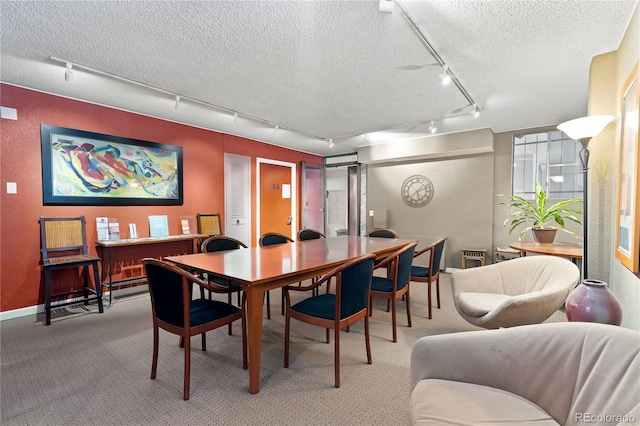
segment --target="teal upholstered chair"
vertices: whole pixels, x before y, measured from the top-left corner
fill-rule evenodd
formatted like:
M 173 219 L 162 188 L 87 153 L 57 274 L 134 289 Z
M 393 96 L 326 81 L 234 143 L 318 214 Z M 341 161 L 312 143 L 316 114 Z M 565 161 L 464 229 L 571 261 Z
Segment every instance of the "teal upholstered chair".
M 318 231 L 311 229 L 303 229 L 298 232 L 297 237 L 298 241 L 303 241 L 316 239 L 325 238 L 324 234 Z
M 440 288 L 439 284 L 440 272 L 440 265 L 442 256 L 447 238 L 445 237 L 439 240 L 433 245 L 419 251 L 415 252 L 414 258 L 415 258 L 425 253 L 429 253 L 429 259 L 428 266 L 411 265 L 411 276 L 410 281 L 417 282 L 423 282 L 427 283 L 428 291 L 428 318 L 432 319 L 432 284 L 435 280 L 436 286 L 437 307 L 439 310 L 441 306 L 440 299 Z
M 367 234 L 366 236 L 370 237 L 379 238 L 398 238 L 398 234 L 394 231 L 390 229 L 378 228 L 380 229 L 374 229 Z
M 201 245 L 201 252 L 206 253 L 241 249 L 242 248 L 247 248 L 247 245 L 240 241 L 231 237 L 221 236 L 213 236 L 206 239 Z M 228 302 L 231 303 L 231 293 L 236 292 L 238 295 L 238 306 L 241 306 L 240 297 L 240 293 L 242 289 L 241 285 L 234 282 L 230 282 L 226 279 L 214 277 L 209 277 L 209 282 L 214 282 L 222 286 L 226 286 L 229 290 Z M 205 292 L 203 288 L 201 292 Z
M 387 268 L 387 277 L 374 276 L 372 280 L 371 291 L 371 297 L 377 297 L 386 299 L 391 304 L 392 316 L 393 342 L 397 342 L 396 319 L 396 304 L 397 299 L 405 296 L 408 326 L 411 327 L 409 282 L 410 283 L 411 267 L 417 242 L 413 242 L 406 245 L 388 256 L 382 261 L 376 265 L 375 269 L 382 268 Z
M 340 330 L 347 327 L 363 318 L 365 322 L 365 340 L 368 364 L 372 363 L 370 344 L 368 311 L 370 306 L 369 292 L 373 273 L 373 255 L 365 255 L 347 262 L 327 273 L 324 277 L 308 286 L 288 286 L 284 288 L 286 304 L 285 345 L 284 365 L 287 369 L 289 365 L 290 331 L 291 317 L 310 324 L 326 327 L 326 343 L 330 341 L 330 329 L 334 330 L 334 345 L 335 387 L 340 388 Z M 327 293 L 310 297 L 291 306 L 290 291 L 310 291 L 335 277 L 336 293 Z
M 205 253 L 231 250 L 235 250 L 248 247 L 244 243 L 236 239 L 229 237 L 220 235 L 207 238 L 201 245 L 201 252 Z M 237 293 L 237 305 L 242 307 L 240 295 L 242 288 L 240 284 L 226 279 L 212 276 L 208 276 L 208 282 L 217 284 L 226 288 L 228 296 L 228 303 L 232 303 L 232 293 Z M 204 288 L 200 286 L 201 292 L 201 297 L 204 297 Z M 232 335 L 232 325 L 230 322 L 229 327 L 229 334 Z M 211 299 L 211 292 L 209 292 L 209 299 Z
M 259 239 L 259 246 L 264 247 L 281 244 L 294 242 L 293 239 L 283 234 L 275 232 L 268 232 L 261 235 Z M 267 309 L 267 318 L 270 319 L 270 293 L 268 290 L 266 293 Z M 282 303 L 282 314 L 284 314 L 284 290 L 282 290 L 282 297 L 281 295 Z
M 214 292 L 224 292 L 225 288 L 214 283 L 207 283 L 194 275 L 169 263 L 155 259 L 146 258 L 142 260 L 148 283 L 152 307 L 153 329 L 153 353 L 151 375 L 151 380 L 156 378 L 159 343 L 159 328 L 180 336 L 181 344 L 184 348 L 184 377 L 183 400 L 189 399 L 190 387 L 190 338 L 195 335 L 201 334 L 202 350 L 206 351 L 206 332 L 240 319 L 242 323 L 242 340 L 243 368 L 247 368 L 247 352 L 245 315 L 242 309 L 228 303 L 206 299 L 192 299 L 192 289 L 194 283 Z

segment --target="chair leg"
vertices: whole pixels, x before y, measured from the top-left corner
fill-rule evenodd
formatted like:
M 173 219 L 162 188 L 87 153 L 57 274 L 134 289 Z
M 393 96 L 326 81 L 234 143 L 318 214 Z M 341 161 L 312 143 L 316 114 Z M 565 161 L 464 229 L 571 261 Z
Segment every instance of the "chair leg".
M 386 312 L 389 312 L 390 308 L 390 306 L 391 300 L 389 299 L 388 298 L 387 303 Z
M 231 335 L 232 335 L 232 323 L 229 323 L 228 326 L 228 334 Z M 228 302 L 231 306 L 232 302 L 232 295 L 229 291 L 228 296 Z
M 158 356 L 159 336 L 159 332 L 158 328 L 154 323 L 153 338 L 153 349 L 152 362 L 151 377 L 150 377 L 152 380 L 156 378 L 157 364 Z
M 289 349 L 290 341 L 289 343 L 290 327 L 290 316 L 288 310 L 285 314 L 285 337 L 284 360 L 284 368 L 288 368 L 289 364 Z
M 365 315 L 365 340 L 367 356 L 367 362 L 368 364 L 372 364 L 372 358 L 370 342 L 369 323 L 369 317 Z
M 338 388 L 340 387 L 340 330 L 336 324 L 335 330 L 334 343 L 334 353 L 335 375 L 335 387 Z
M 241 319 L 242 332 L 243 362 L 243 369 L 247 369 L 248 367 L 247 352 L 247 341 L 246 318 L 246 312 L 243 308 L 243 313 Z
M 270 291 L 267 291 L 266 294 L 267 313 L 267 319 L 270 319 Z
M 285 293 L 284 289 L 281 289 L 281 314 L 284 315 L 285 313 Z M 301 283 L 298 284 L 301 285 Z
M 409 289 L 406 294 L 406 300 L 405 298 L 407 317 L 408 327 L 412 327 L 411 319 L 410 304 L 410 294 Z
M 439 275 L 438 278 L 436 280 L 436 290 L 437 302 L 437 306 L 440 310 L 441 307 L 440 298 L 440 292 L 439 279 Z
M 190 395 L 189 396 L 190 386 L 190 338 L 187 336 L 183 336 L 185 349 L 184 352 L 184 383 L 183 400 L 188 400 Z
M 431 295 L 432 291 L 431 288 L 431 284 L 430 280 L 427 284 L 428 292 L 428 319 L 432 319 L 432 301 Z
M 393 340 L 394 343 L 397 342 L 397 328 L 396 330 L 397 324 L 397 305 L 395 297 L 392 302 L 389 298 L 388 303 L 391 303 L 392 315 Z
M 97 299 L 99 311 L 99 313 L 103 313 L 104 309 L 103 307 L 102 294 L 102 285 L 98 269 L 98 267 L 97 263 L 94 263 L 93 266 L 94 275 L 94 279 L 96 290 Z
M 83 284 L 83 291 L 84 305 L 88 305 L 89 303 L 89 270 L 88 265 L 86 265 L 82 268 Z
M 203 332 L 201 335 L 201 339 L 202 351 L 206 351 L 206 333 Z
M 46 326 L 50 325 L 51 321 L 51 271 L 46 268 L 44 272 L 45 290 L 45 324 Z

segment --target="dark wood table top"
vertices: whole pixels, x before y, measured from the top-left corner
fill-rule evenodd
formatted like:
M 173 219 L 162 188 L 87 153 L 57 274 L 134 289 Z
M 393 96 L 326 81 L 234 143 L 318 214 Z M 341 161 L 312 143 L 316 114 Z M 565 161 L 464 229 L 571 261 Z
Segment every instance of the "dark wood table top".
M 533 242 L 518 242 L 514 243 L 510 243 L 509 246 L 514 249 L 526 252 L 566 257 L 574 259 L 582 259 L 583 249 L 582 244 L 572 243 L 555 242 L 550 244 L 541 244 Z
M 379 258 L 417 239 L 405 238 L 392 239 L 349 236 L 337 236 L 324 239 L 309 240 L 263 247 L 256 246 L 245 249 L 165 257 L 166 260 L 186 268 L 215 274 L 246 286 L 279 281 L 295 281 L 299 279 L 300 274 L 320 274 L 353 258 L 366 254 L 373 253 Z

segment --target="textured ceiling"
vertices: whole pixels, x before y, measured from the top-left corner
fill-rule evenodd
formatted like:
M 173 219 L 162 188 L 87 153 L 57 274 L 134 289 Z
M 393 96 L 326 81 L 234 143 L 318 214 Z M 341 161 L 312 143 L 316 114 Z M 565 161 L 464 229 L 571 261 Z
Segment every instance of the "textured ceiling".
M 513 1 L 397 1 L 392 14 L 378 12 L 378 1 L 87 1 L 1 1 L 0 78 L 3 82 L 250 138 L 321 155 L 352 152 L 359 146 L 424 136 L 432 119 L 440 134 L 488 127 L 497 132 L 547 125 L 586 115 L 589 62 L 593 56 L 617 49 L 638 1 L 557 1 L 541 0 Z M 404 9 L 483 113 L 474 119 L 468 99 L 453 85 L 441 87 L 438 76 L 442 70 L 404 14 Z M 77 68 L 72 82 L 64 82 L 64 64 L 51 59 L 58 58 L 164 90 L 157 91 Z M 176 110 L 176 94 L 183 98 Z

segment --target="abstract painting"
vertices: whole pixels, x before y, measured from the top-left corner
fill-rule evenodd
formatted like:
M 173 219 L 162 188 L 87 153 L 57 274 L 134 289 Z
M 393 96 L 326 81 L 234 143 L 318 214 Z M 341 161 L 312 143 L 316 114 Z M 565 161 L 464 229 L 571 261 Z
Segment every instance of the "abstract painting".
M 104 205 L 183 205 L 182 160 L 182 147 L 119 137 L 43 124 L 41 130 L 43 182 L 43 200 L 45 204 Z

